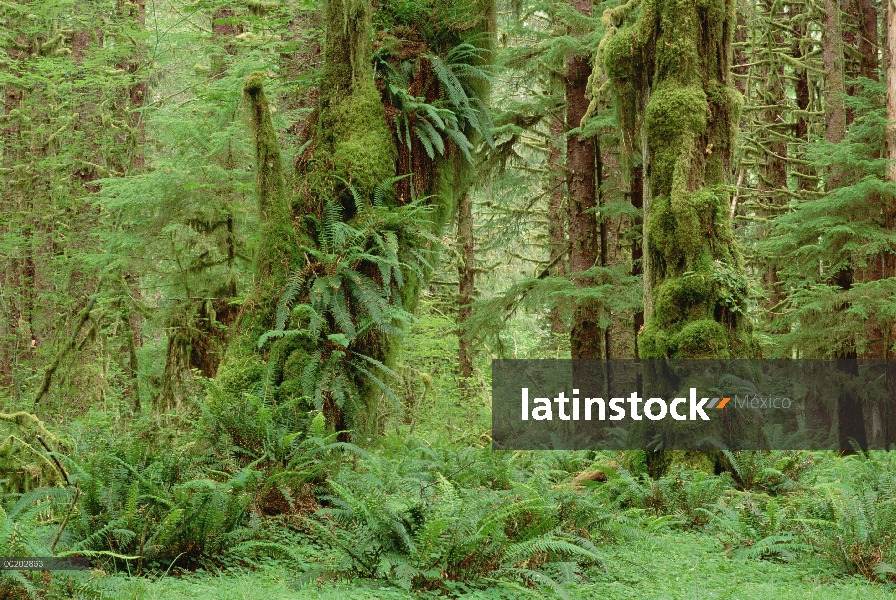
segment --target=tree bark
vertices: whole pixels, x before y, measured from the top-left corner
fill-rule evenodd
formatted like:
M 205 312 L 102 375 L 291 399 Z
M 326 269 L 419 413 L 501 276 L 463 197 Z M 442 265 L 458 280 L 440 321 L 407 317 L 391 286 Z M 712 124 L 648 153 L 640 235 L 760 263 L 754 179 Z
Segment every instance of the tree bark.
M 886 73 L 886 104 L 888 124 L 886 135 L 886 150 L 889 161 L 887 169 L 887 179 L 892 182 L 896 182 L 896 7 L 893 0 L 887 0 L 886 21 L 887 62 Z
M 577 287 L 584 288 L 593 284 L 592 278 L 580 274 L 599 264 L 600 252 L 596 214 L 595 166 L 597 154 L 595 138 L 584 138 L 577 133 L 567 135 L 567 181 L 569 197 L 569 232 L 570 244 L 569 269 Z M 603 333 L 599 323 L 600 316 L 594 302 L 577 299 L 574 311 L 573 323 L 570 333 L 572 359 L 593 359 L 602 357 Z M 592 70 L 589 56 L 572 55 L 567 58 L 566 75 L 567 131 L 578 128 L 588 108 L 587 83 Z M 581 14 L 591 15 L 591 1 L 574 0 L 571 5 Z
M 631 274 L 636 277 L 643 275 L 643 217 L 632 223 L 634 234 L 631 253 Z M 633 207 L 639 212 L 643 214 L 644 196 L 643 166 L 638 166 L 631 169 L 630 200 Z M 645 313 L 643 309 L 634 312 L 633 319 L 634 358 L 639 358 L 637 339 L 644 324 Z
M 823 68 L 824 66 L 825 138 L 829 142 L 838 143 L 845 138 L 846 128 L 846 117 L 844 101 L 845 90 L 844 77 L 843 43 L 840 13 L 840 0 L 825 0 L 825 28 L 822 39 Z M 829 188 L 838 187 L 840 178 L 834 172 L 831 176 Z
M 459 285 L 458 308 L 458 336 L 459 348 L 458 352 L 460 384 L 461 393 L 465 400 L 470 394 L 470 379 L 473 373 L 473 354 L 471 340 L 466 336 L 465 325 L 471 314 L 475 291 L 475 278 L 474 263 L 475 257 L 472 200 L 471 194 L 467 193 L 461 197 L 458 210 L 457 239 L 460 247 L 461 257 L 458 266 Z

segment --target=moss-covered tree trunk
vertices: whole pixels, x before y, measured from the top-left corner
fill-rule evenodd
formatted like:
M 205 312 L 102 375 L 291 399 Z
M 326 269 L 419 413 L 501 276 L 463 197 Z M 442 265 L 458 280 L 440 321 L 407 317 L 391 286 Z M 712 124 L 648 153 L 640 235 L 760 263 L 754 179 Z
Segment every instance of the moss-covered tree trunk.
M 324 14 L 326 30 L 317 112 L 306 125 L 307 140 L 298 156 L 294 177 L 285 177 L 260 73 L 246 80 L 245 93 L 256 144 L 257 191 L 262 232 L 257 262 L 255 287 L 244 304 L 227 356 L 217 375 L 219 387 L 230 400 L 261 389 L 275 402 L 309 397 L 334 428 L 374 432 L 378 426 L 377 408 L 386 386 L 396 347 L 396 331 L 415 304 L 423 268 L 413 269 L 429 238 L 454 216 L 457 200 L 472 183 L 471 170 L 456 146 L 457 130 L 438 156 L 425 151 L 419 140 L 396 129 L 403 115 L 412 124 L 422 118 L 394 100 L 394 87 L 377 86 L 396 73 L 416 73 L 407 83 L 417 98 L 451 105 L 462 136 L 472 136 L 472 101 L 454 102 L 469 92 L 481 96 L 459 80 L 465 74 L 446 76 L 447 63 L 441 61 L 437 78 L 433 54 L 445 55 L 470 39 L 478 47 L 493 25 L 490 2 L 463 1 L 434 5 L 435 35 L 422 45 L 414 31 L 407 41 L 395 39 L 380 55 L 379 61 L 398 61 L 398 68 L 374 71 L 371 0 L 330 0 Z M 398 181 L 396 164 L 411 168 L 417 198 L 425 198 L 431 204 L 426 224 L 405 214 L 423 215 L 412 195 L 400 193 L 409 180 Z M 382 5 L 376 22 L 387 25 L 395 17 Z M 467 67 L 482 59 L 466 53 Z M 394 27 L 407 34 L 407 26 Z
M 650 205 L 647 217 L 647 252 L 649 287 L 653 308 L 639 338 L 639 355 L 643 358 L 720 358 L 755 355 L 756 349 L 743 311 L 746 282 L 734 244 L 729 208 L 729 173 L 742 99 L 730 82 L 731 49 L 734 3 L 730 0 L 645 0 L 636 24 L 621 30 L 606 44 L 605 67 L 625 111 L 638 112 L 644 98 L 648 98 L 642 118 L 646 134 Z
M 638 338 L 638 356 L 647 359 L 729 358 L 756 356 L 757 348 L 744 312 L 747 280 L 735 245 L 730 214 L 730 163 L 735 144 L 742 96 L 730 83 L 732 33 L 735 7 L 733 0 L 643 0 L 637 22 L 612 34 L 604 44 L 604 66 L 614 90 L 629 140 L 640 133 L 647 174 L 643 185 L 646 222 L 644 243 L 645 323 Z M 673 457 L 660 450 L 647 453 L 648 472 L 654 477 L 663 473 Z M 662 433 L 649 423 L 641 434 L 647 442 Z
M 326 11 L 326 37 L 324 49 L 324 68 L 320 87 L 319 124 L 315 142 L 336 176 L 351 184 L 361 196 L 370 196 L 379 182 L 395 175 L 395 161 L 397 157 L 378 89 L 375 84 L 372 66 L 373 39 L 371 32 L 372 5 L 370 0 L 329 0 Z M 350 193 L 342 189 L 341 197 L 347 218 L 354 212 Z
M 371 199 L 377 185 L 395 175 L 396 149 L 386 119 L 380 93 L 375 84 L 372 66 L 373 38 L 371 31 L 372 5 L 371 0 L 329 0 L 326 11 L 326 36 L 324 48 L 324 68 L 320 87 L 319 122 L 316 137 L 318 160 L 317 168 L 330 170 L 327 180 L 333 187 L 322 192 L 340 200 L 343 218 L 350 219 L 358 210 L 354 196 Z M 378 427 L 377 403 L 382 391 L 367 378 L 362 376 L 355 381 L 361 397 L 354 399 L 353 420 L 346 420 L 343 407 L 328 401 L 324 407 L 329 422 L 341 429 L 348 427 L 373 431 Z M 380 331 L 372 329 L 357 339 L 354 349 L 356 353 L 369 357 L 389 367 L 393 365 L 394 339 Z M 361 266 L 365 273 L 372 275 L 373 265 Z
M 256 186 L 257 208 L 261 232 L 256 256 L 254 285 L 244 302 L 236 319 L 226 353 L 217 373 L 217 380 L 225 392 L 237 397 L 265 378 L 265 356 L 257 351 L 257 341 L 262 334 L 274 328 L 277 303 L 287 285 L 291 265 L 298 263 L 299 242 L 285 194 L 285 184 L 277 132 L 274 127 L 267 98 L 264 91 L 264 76 L 260 73 L 253 73 L 245 82 L 243 90 L 256 149 Z
M 809 120 L 807 114 L 810 104 L 809 70 L 804 64 L 813 49 L 811 38 L 807 33 L 807 25 L 801 22 L 794 25 L 795 34 L 791 49 L 791 54 L 799 67 L 794 67 L 794 98 L 798 112 L 795 117 L 794 130 L 793 134 L 799 148 L 808 142 Z M 807 191 L 812 189 L 815 184 L 815 174 L 806 165 L 795 161 L 791 166 L 790 174 L 796 179 L 796 186 L 798 191 Z M 795 5 L 789 5 L 790 12 L 797 12 L 801 9 Z M 798 158 L 802 158 L 802 153 L 798 152 Z

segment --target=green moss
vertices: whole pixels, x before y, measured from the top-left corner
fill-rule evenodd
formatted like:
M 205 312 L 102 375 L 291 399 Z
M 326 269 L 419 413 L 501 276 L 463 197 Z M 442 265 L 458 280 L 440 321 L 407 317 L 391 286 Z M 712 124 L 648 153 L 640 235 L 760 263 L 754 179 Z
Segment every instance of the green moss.
M 673 357 L 685 359 L 706 358 L 730 358 L 728 336 L 724 326 L 712 319 L 704 319 L 687 323 L 672 339 Z
M 245 353 L 238 353 L 233 347 L 228 353 L 226 360 L 222 362 L 216 375 L 216 384 L 225 395 L 228 400 L 239 399 L 244 391 L 251 390 L 264 376 L 266 368 L 261 356 L 251 352 Z
M 355 86 L 352 93 L 333 105 L 332 123 L 334 142 L 332 157 L 336 174 L 352 184 L 362 196 L 370 196 L 379 182 L 394 175 L 396 155 L 391 134 L 386 124 L 384 111 L 379 94 L 371 79 Z
M 667 82 L 651 92 L 650 100 L 646 109 L 646 123 L 649 142 L 656 147 L 667 145 L 675 146 L 680 144 L 680 136 L 684 134 L 699 135 L 706 129 L 707 119 L 707 95 L 699 85 L 680 86 Z
M 645 40 L 640 37 L 641 32 L 633 28 L 627 28 L 617 33 L 605 46 L 605 67 L 607 76 L 615 80 L 637 80 L 643 72 L 637 68 L 644 63 Z
M 617 33 L 604 44 L 604 66 L 623 112 L 643 110 L 643 119 L 622 119 L 631 139 L 640 139 L 639 122 L 643 122 L 647 140 L 650 198 L 646 231 L 653 311 L 638 339 L 642 358 L 728 358 L 733 351 L 748 356 L 754 345 L 743 310 L 730 310 L 731 293 L 715 283 L 714 276 L 720 263 L 733 270 L 740 264 L 728 212 L 729 194 L 719 185 L 727 183 L 731 152 L 734 145 L 741 103 L 740 94 L 729 84 L 730 48 L 734 3 L 730 0 L 644 0 L 638 20 Z M 640 100 L 649 99 L 644 109 Z
M 654 318 L 645 325 L 643 330 L 639 335 L 637 340 L 639 352 L 639 357 L 647 359 L 654 358 L 660 358 L 668 356 L 669 337 L 666 330 L 659 326 Z
M 24 493 L 40 487 L 50 487 L 66 485 L 62 475 L 53 462 L 31 444 L 11 434 L 0 445 L 0 490 L 11 493 L 18 494 Z
M 311 356 L 308 351 L 304 349 L 293 350 L 285 362 L 283 370 L 283 377 L 284 381 L 300 379 L 307 362 Z
M 701 451 L 679 451 L 675 452 L 670 452 L 669 468 L 673 468 L 679 466 L 689 470 L 702 472 L 711 475 L 715 475 L 715 470 L 717 457 L 716 453 Z
M 669 279 L 661 283 L 655 291 L 654 310 L 659 324 L 665 327 L 695 319 L 701 319 L 711 316 L 712 306 L 709 302 L 712 291 L 712 284 L 708 276 L 701 274 Z

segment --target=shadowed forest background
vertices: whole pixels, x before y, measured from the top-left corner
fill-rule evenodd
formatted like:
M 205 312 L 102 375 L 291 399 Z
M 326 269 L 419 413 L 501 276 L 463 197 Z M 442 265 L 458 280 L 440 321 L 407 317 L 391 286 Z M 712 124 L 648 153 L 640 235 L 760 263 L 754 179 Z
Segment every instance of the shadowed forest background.
M 0 598 L 723 598 L 887 598 L 896 590 L 896 458 L 866 445 L 893 417 L 855 398 L 839 399 L 830 428 L 842 452 L 490 452 L 490 360 L 497 358 L 890 358 L 896 346 L 896 10 L 890 0 L 699 0 L 559 1 L 427 0 L 196 0 L 15 0 L 0 2 L 0 423 L 0 556 L 89 556 L 93 571 L 0 572 Z

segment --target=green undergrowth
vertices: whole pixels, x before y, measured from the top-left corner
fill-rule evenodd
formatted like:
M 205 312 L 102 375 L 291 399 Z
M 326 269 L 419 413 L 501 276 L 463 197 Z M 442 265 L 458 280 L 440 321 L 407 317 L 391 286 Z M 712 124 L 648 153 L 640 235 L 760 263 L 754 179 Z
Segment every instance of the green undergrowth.
M 612 600 L 671 599 L 735 599 L 778 600 L 782 598 L 804 600 L 881 600 L 892 598 L 894 591 L 858 578 L 826 580 L 823 573 L 809 565 L 793 565 L 763 562 L 735 562 L 719 552 L 719 543 L 710 537 L 686 532 L 663 532 L 647 540 L 608 549 L 607 556 L 620 567 L 609 574 L 594 572 L 591 579 L 570 586 L 567 593 L 570 598 L 604 598 Z M 391 586 L 363 580 L 342 580 L 319 584 L 315 582 L 296 585 L 294 568 L 269 563 L 258 569 L 235 568 L 213 573 L 204 571 L 176 577 L 168 576 L 157 580 L 118 574 L 94 577 L 90 585 L 100 593 L 96 597 L 118 600 L 178 600 L 212 598 L 223 600 L 402 600 L 422 597 Z M 473 591 L 458 597 L 472 600 L 509 600 L 543 597 L 536 592 L 515 590 L 496 586 L 490 589 Z
M 4 589 L 43 598 L 306 598 L 393 598 L 426 597 L 491 598 L 762 598 L 786 592 L 786 598 L 884 598 L 893 591 L 896 556 L 896 460 L 885 452 L 841 458 L 828 453 L 782 452 L 725 453 L 729 471 L 716 476 L 694 457 L 682 455 L 662 478 L 650 479 L 639 452 L 493 452 L 481 445 L 434 443 L 402 433 L 388 433 L 363 447 L 335 442 L 319 415 L 296 419 L 288 406 L 269 406 L 260 400 L 242 419 L 241 438 L 215 434 L 213 413 L 185 413 L 116 423 L 103 413 L 91 413 L 57 431 L 72 450 L 55 454 L 72 484 L 21 491 L 11 489 L 7 470 L 0 522 L 0 553 L 6 555 L 87 554 L 97 568 L 90 572 L 57 572 L 45 577 L 5 571 L 0 579 Z
M 716 476 L 713 463 L 698 453 L 674 453 L 666 476 L 649 478 L 644 452 L 491 452 L 487 445 L 488 402 L 462 401 L 446 359 L 456 351 L 456 339 L 444 333 L 452 324 L 430 302 L 410 330 L 402 365 L 401 411 L 394 412 L 379 437 L 341 444 L 320 414 L 301 402 L 278 402 L 261 388 L 245 391 L 240 411 L 216 411 L 213 403 L 201 400 L 171 412 L 123 419 L 110 412 L 93 411 L 64 424 L 22 418 L 0 421 L 0 437 L 25 440 L 35 451 L 15 454 L 0 470 L 0 555 L 87 554 L 98 569 L 92 572 L 56 572 L 45 578 L 10 572 L 0 574 L 4 589 L 43 598 L 328 598 L 462 597 L 467 598 L 763 598 L 782 593 L 789 598 L 890 598 L 896 578 L 896 458 L 885 453 L 844 457 L 810 452 L 724 452 L 720 462 L 728 471 Z M 44 471 L 56 458 L 71 485 Z M 55 452 L 33 445 L 39 434 Z

